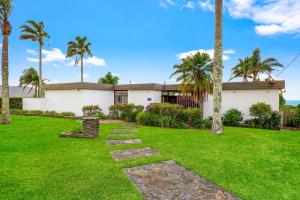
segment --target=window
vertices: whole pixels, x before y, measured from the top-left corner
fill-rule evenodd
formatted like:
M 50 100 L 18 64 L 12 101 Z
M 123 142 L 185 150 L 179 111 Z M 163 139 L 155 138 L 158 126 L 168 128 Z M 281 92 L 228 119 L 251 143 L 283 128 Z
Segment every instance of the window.
M 115 91 L 114 102 L 116 104 L 128 104 L 128 91 Z

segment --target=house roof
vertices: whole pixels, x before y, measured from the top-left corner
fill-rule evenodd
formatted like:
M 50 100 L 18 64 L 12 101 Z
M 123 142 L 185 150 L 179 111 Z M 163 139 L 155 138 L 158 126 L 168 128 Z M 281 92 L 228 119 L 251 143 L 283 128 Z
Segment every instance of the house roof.
M 144 90 L 167 91 L 177 91 L 179 88 L 179 84 L 167 84 L 165 85 L 153 83 L 137 84 L 121 84 L 115 85 L 105 84 L 89 83 L 85 82 L 81 83 L 80 81 L 75 83 L 71 83 L 51 84 L 43 85 L 44 90 L 74 90 L 78 89 L 97 90 L 105 90 L 109 91 L 116 90 Z M 285 81 L 263 81 L 259 82 L 229 82 L 223 83 L 223 90 L 256 90 L 271 89 L 275 89 L 280 90 L 285 88 Z
M 33 97 L 34 95 L 34 90 L 31 90 L 30 92 L 30 87 L 22 88 L 24 87 L 14 86 L 10 86 L 9 89 L 9 96 L 12 97 Z M 0 86 L 0 97 L 2 97 L 2 86 Z

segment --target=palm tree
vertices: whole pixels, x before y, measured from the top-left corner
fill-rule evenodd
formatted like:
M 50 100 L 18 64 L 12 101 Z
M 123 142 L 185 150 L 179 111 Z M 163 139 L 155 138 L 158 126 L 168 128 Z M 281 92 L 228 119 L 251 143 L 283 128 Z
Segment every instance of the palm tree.
M 240 77 L 244 78 L 243 79 L 243 82 L 248 82 L 248 78 L 251 77 L 251 59 L 250 57 L 246 57 L 244 60 L 240 59 L 239 58 L 239 63 L 234 67 L 232 69 L 232 78 L 231 76 L 230 80 Z
M 19 82 L 19 86 L 23 86 L 24 88 L 24 89 L 29 86 L 31 86 L 31 89 L 28 91 L 31 92 L 34 88 L 35 93 L 35 97 L 37 97 L 37 93 L 39 85 L 39 77 L 37 71 L 33 68 L 28 68 L 23 71 L 23 75 L 20 78 Z
M 211 59 L 208 54 L 199 52 L 194 55 L 190 56 L 186 58 L 182 59 L 182 64 L 176 65 L 174 67 L 175 72 L 170 76 L 172 77 L 176 75 L 177 77 L 176 81 L 180 83 L 179 89 L 184 96 L 188 95 L 192 95 L 197 102 L 202 103 L 207 98 L 208 94 L 212 94 L 212 90 L 213 82 L 212 84 L 213 63 Z
M 8 80 L 9 72 L 8 51 L 8 42 L 12 29 L 12 27 L 8 19 L 10 14 L 12 10 L 12 0 L 0 0 L 0 24 L 2 32 L 3 37 L 2 50 L 2 123 L 5 124 L 9 124 L 10 122 L 9 101 L 9 85 Z
M 259 74 L 262 73 L 266 73 L 270 74 L 273 70 L 274 72 L 274 67 L 282 67 L 284 66 L 280 63 L 274 58 L 268 58 L 262 61 L 260 49 L 258 48 L 254 50 L 251 57 L 251 61 L 252 65 L 251 67 L 251 71 L 253 75 L 253 82 L 259 81 Z
M 114 76 L 111 72 L 108 72 L 105 76 L 99 79 L 98 82 L 100 84 L 111 84 L 115 85 L 118 84 L 119 78 L 118 76 Z
M 42 22 L 38 22 L 38 23 L 32 20 L 28 20 L 27 23 L 27 24 L 21 26 L 21 31 L 22 33 L 20 37 L 21 40 L 31 40 L 35 42 L 39 42 L 39 88 L 38 96 L 41 97 L 42 97 L 42 79 L 43 81 L 42 72 L 42 51 L 44 44 L 44 38 L 50 38 L 50 37 L 46 31 L 44 29 L 44 23 Z
M 76 56 L 75 62 L 75 66 L 77 66 L 80 60 L 81 64 L 81 82 L 83 82 L 83 61 L 84 57 L 86 54 L 91 57 L 92 57 L 92 54 L 90 48 L 91 44 L 89 41 L 87 44 L 87 37 L 80 38 L 82 37 L 78 36 L 75 39 L 75 41 L 72 41 L 68 42 L 67 56 L 66 57 L 68 58 L 74 56 Z
M 215 42 L 214 49 L 214 60 L 213 81 L 213 120 L 212 131 L 213 133 L 218 135 L 223 133 L 222 120 L 222 87 L 223 65 L 223 44 L 222 38 L 223 32 L 222 27 L 223 21 L 223 0 L 216 0 L 215 3 L 215 35 L 214 44 Z

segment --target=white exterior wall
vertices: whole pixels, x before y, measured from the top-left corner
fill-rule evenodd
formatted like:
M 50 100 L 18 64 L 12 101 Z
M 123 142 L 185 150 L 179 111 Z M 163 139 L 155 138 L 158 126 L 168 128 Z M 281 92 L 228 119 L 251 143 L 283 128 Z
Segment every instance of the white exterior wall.
M 279 109 L 279 90 L 224 90 L 222 94 L 222 113 L 224 113 L 230 109 L 235 108 L 239 110 L 243 113 L 244 120 L 247 119 L 251 118 L 249 112 L 250 107 L 254 104 L 258 103 L 259 102 L 264 102 L 270 105 L 274 111 L 278 111 Z M 213 115 L 213 97 L 209 96 L 207 101 L 204 104 L 204 118 L 206 118 Z
M 50 90 L 45 92 L 45 98 L 41 99 L 28 98 L 24 99 L 23 104 L 23 110 L 40 110 L 45 111 L 68 112 L 72 112 L 79 116 L 83 115 L 82 114 L 82 107 L 88 105 L 99 105 L 105 114 L 108 114 L 108 110 L 110 105 L 114 103 L 114 91 L 106 91 L 84 90 Z
M 145 109 L 149 104 L 154 103 L 161 103 L 161 97 L 162 93 L 161 91 L 147 90 L 129 90 L 128 93 L 128 103 L 132 103 L 136 105 L 143 105 Z M 151 101 L 148 101 L 148 99 L 151 99 Z
M 100 107 L 105 114 L 109 114 L 109 107 L 114 104 L 114 91 L 109 91 L 91 90 L 83 90 L 84 94 L 84 100 L 83 104 L 86 105 L 96 105 L 100 106 Z

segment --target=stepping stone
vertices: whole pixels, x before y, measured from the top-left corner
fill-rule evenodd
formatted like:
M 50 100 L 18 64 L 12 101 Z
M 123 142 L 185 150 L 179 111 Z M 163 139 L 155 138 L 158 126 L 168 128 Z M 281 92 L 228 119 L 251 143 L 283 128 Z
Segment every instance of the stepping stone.
M 114 129 L 110 132 L 113 133 L 121 133 L 125 134 L 130 133 L 136 133 L 137 131 L 138 130 L 126 129 Z
M 149 156 L 156 154 L 156 151 L 148 147 L 147 148 L 137 149 L 121 150 L 117 150 L 112 152 L 113 158 L 118 161 L 121 160 L 137 158 Z
M 139 139 L 129 139 L 127 140 L 107 140 L 106 143 L 108 146 L 117 146 L 121 145 L 134 144 L 138 144 L 143 142 Z
M 109 137 L 131 137 L 138 136 L 136 134 L 108 134 Z
M 138 189 L 142 194 L 146 200 L 160 199 L 164 199 L 172 200 L 170 199 L 191 200 L 241 200 L 232 194 L 225 191 L 219 187 L 205 179 L 188 170 L 174 161 L 164 161 L 164 162 L 142 166 L 124 169 L 124 171 L 129 177 L 133 182 Z

